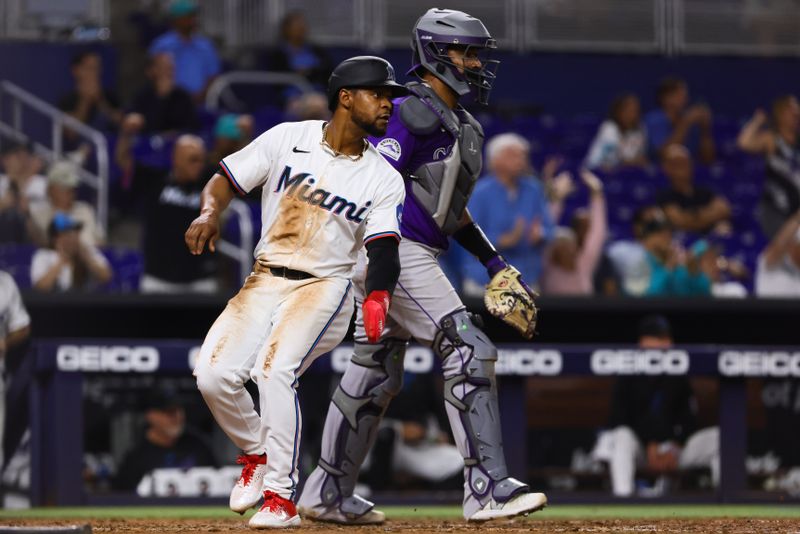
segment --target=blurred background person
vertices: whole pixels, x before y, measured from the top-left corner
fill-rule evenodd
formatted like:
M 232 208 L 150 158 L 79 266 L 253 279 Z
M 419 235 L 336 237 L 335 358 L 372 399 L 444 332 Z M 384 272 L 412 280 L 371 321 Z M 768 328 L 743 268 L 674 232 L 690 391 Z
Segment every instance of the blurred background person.
M 144 270 L 140 285 L 140 291 L 151 293 L 214 293 L 218 288 L 215 259 L 210 255 L 193 256 L 184 245 L 184 231 L 196 216 L 200 207 L 200 194 L 209 177 L 203 174 L 206 167 L 206 151 L 204 142 L 198 136 L 183 134 L 177 138 L 173 149 L 171 167 L 165 170 L 149 167 L 136 162 L 132 153 L 133 138 L 144 124 L 137 116 L 129 116 L 123 124 L 115 150 L 116 162 L 133 176 L 133 192 L 140 204 L 143 224 L 143 242 Z
M 722 227 L 723 223 L 727 223 L 731 216 L 731 206 L 725 198 L 708 188 L 694 184 L 694 169 L 691 155 L 687 148 L 681 145 L 673 144 L 663 148 L 661 162 L 662 170 L 669 181 L 669 188 L 661 191 L 657 195 L 656 200 L 663 210 L 673 229 L 686 232 L 707 233 L 715 229 L 719 233 L 729 233 L 730 229 Z
M 696 258 L 687 261 L 686 253 L 678 243 L 674 243 L 671 227 L 662 210 L 655 205 L 638 209 L 634 217 L 633 228 L 636 241 L 617 241 L 609 247 L 608 254 L 620 278 L 626 294 L 633 296 L 709 296 L 711 291 L 711 281 L 699 268 L 699 264 Z
M 299 121 L 312 120 L 329 120 L 331 115 L 328 105 L 328 100 L 324 93 L 318 92 L 308 92 L 293 99 L 289 102 L 286 111 L 289 116 Z
M 586 167 L 593 170 L 600 169 L 608 172 L 624 166 L 645 167 L 648 163 L 646 152 L 647 148 L 647 134 L 642 122 L 640 102 L 637 96 L 631 93 L 627 93 L 617 97 L 612 103 L 608 118 L 601 124 L 596 135 L 591 144 L 584 163 Z
M 714 426 L 698 431 L 696 421 L 696 402 L 691 384 L 686 376 L 639 376 L 617 377 L 614 387 L 608 429 L 599 434 L 592 456 L 597 460 L 607 462 L 614 497 L 633 497 L 636 487 L 636 467 L 645 467 L 656 474 L 668 474 L 683 469 L 704 467 L 710 469 L 713 486 L 719 484 L 719 428 Z M 644 317 L 639 324 L 639 348 L 645 350 L 669 350 L 673 343 L 670 325 L 662 315 Z
M 737 139 L 737 146 L 748 153 L 763 155 L 766 163 L 765 183 L 757 211 L 757 216 L 762 230 L 767 237 L 774 237 L 785 221 L 800 209 L 800 146 L 798 146 L 798 130 L 800 126 L 800 105 L 794 95 L 785 95 L 773 100 L 770 122 L 765 112 L 759 109 L 743 127 Z
M 14 141 L 8 141 L 3 144 L 3 149 L 0 153 L 0 161 L 2 165 L 3 174 L 0 174 L 0 202 L 13 189 L 20 200 L 28 204 L 46 200 L 47 196 L 47 179 L 40 174 L 42 163 L 34 154 L 30 143 Z
M 493 137 L 486 145 L 486 164 L 490 174 L 479 180 L 468 204 L 470 214 L 504 258 L 518 269 L 528 284 L 537 286 L 541 273 L 545 246 L 554 236 L 555 230 L 542 183 L 533 177 L 529 158 L 530 144 L 518 134 L 506 133 Z M 483 266 L 476 262 L 465 262 L 463 266 L 464 290 L 466 294 L 482 296 L 488 277 Z
M 698 261 L 699 269 L 711 281 L 711 295 L 716 298 L 743 298 L 748 295 L 748 291 L 742 281 L 748 279 L 750 274 L 742 262 L 736 259 L 726 258 L 723 254 L 723 249 L 721 245 L 708 239 L 699 239 L 693 243 L 688 252 L 694 261 Z
M 716 147 L 712 132 L 712 114 L 708 105 L 700 103 L 689 106 L 689 91 L 687 83 L 683 79 L 669 77 L 662 80 L 658 86 L 656 96 L 658 108 L 646 113 L 644 120 L 647 133 L 649 155 L 653 160 L 659 161 L 665 148 L 672 144 L 685 145 L 690 149 L 692 155 L 705 164 L 711 164 L 716 158 Z
M 168 7 L 168 12 L 173 29 L 155 39 L 149 49 L 149 55 L 154 56 L 165 52 L 173 57 L 175 69 L 175 80 L 178 86 L 189 92 L 197 103 L 202 103 L 209 85 L 221 70 L 220 62 L 215 46 L 212 41 L 198 32 L 198 6 L 194 0 L 171 0 Z
M 150 392 L 145 400 L 146 408 L 143 419 L 147 425 L 142 436 L 121 461 L 113 482 L 114 489 L 130 491 L 134 490 L 145 475 L 159 468 L 176 468 L 187 469 L 204 466 L 216 467 L 218 465 L 214 455 L 206 440 L 193 430 L 186 427 L 186 412 L 176 392 L 166 389 L 157 389 Z
M 176 85 L 174 59 L 169 53 L 161 52 L 149 57 L 146 73 L 148 81 L 135 97 L 130 107 L 130 112 L 141 114 L 144 121 L 144 132 L 149 134 L 158 133 L 196 131 L 200 125 L 191 94 L 183 88 Z
M 227 156 L 239 150 L 248 144 L 253 138 L 254 121 L 252 116 L 245 114 L 240 115 L 234 114 L 225 114 L 217 119 L 214 130 L 214 138 L 212 147 L 209 152 L 207 160 L 212 174 L 214 169 L 219 166 L 220 161 Z
M 30 212 L 41 236 L 47 236 L 48 228 L 56 213 L 64 213 L 81 225 L 80 238 L 85 243 L 96 246 L 102 245 L 104 241 L 104 231 L 97 222 L 94 208 L 88 203 L 77 199 L 77 193 L 80 180 L 77 166 L 69 161 L 60 161 L 53 164 L 48 173 L 47 201 L 37 203 Z
M 621 292 L 621 282 L 618 274 L 606 251 L 606 245 L 604 245 L 594 272 L 593 279 L 594 293 L 599 296 L 618 296 Z M 578 208 L 573 212 L 570 223 L 570 228 L 574 232 L 577 242 L 579 250 L 583 248 L 590 229 L 590 213 L 588 209 L 584 208 Z
M 112 269 L 107 259 L 97 248 L 80 240 L 81 224 L 66 214 L 57 212 L 48 227 L 49 247 L 38 249 L 34 254 L 31 265 L 31 279 L 34 289 L 41 292 L 57 292 L 76 291 L 93 289 L 110 281 L 113 275 Z
M 103 87 L 102 76 L 102 64 L 100 56 L 96 52 L 86 51 L 77 54 L 72 58 L 71 71 L 74 82 L 74 89 L 59 100 L 58 105 L 60 109 L 88 126 L 105 131 L 116 129 L 122 118 L 122 113 L 119 102 L 115 92 Z M 68 141 L 75 141 L 75 133 L 66 128 L 65 134 Z
M 326 49 L 308 41 L 309 29 L 305 14 L 299 10 L 288 11 L 280 22 L 279 31 L 279 43 L 268 53 L 267 62 L 268 70 L 278 72 L 292 72 L 305 78 L 318 89 L 324 93 L 333 65 Z
M 590 171 L 584 169 L 581 173 L 581 179 L 590 192 L 590 198 L 588 212 L 588 227 L 584 236 L 580 243 L 574 230 L 570 228 L 559 228 L 547 251 L 541 284 L 542 293 L 546 295 L 556 295 L 589 296 L 594 293 L 594 275 L 600 260 L 607 235 L 607 219 L 605 199 L 603 193 L 603 185 L 599 178 Z
M 775 298 L 800 298 L 800 211 L 797 212 L 785 222 L 780 230 L 772 239 L 758 259 L 755 283 L 755 292 L 757 296 Z

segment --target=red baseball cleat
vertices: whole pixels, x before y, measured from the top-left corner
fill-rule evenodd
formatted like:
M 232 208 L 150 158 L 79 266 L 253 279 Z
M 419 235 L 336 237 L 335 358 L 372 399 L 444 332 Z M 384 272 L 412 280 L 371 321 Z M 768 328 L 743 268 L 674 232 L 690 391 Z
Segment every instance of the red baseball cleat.
M 242 454 L 237 459 L 237 463 L 243 465 L 241 476 L 232 490 L 229 503 L 230 509 L 235 512 L 242 514 L 247 510 L 255 506 L 260 501 L 263 490 L 263 481 L 266 470 L 266 463 L 267 459 L 266 454 L 256 455 L 246 455 Z
M 279 528 L 296 526 L 300 525 L 301 520 L 292 501 L 286 499 L 271 491 L 264 491 L 264 502 L 261 508 L 249 521 L 249 526 L 253 528 Z

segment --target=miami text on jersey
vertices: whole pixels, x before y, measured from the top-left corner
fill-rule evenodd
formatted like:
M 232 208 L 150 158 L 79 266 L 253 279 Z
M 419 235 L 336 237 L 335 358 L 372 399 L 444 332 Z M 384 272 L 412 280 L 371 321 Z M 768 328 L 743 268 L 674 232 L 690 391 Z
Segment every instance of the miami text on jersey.
M 321 188 L 311 189 L 316 180 L 311 173 L 299 173 L 291 176 L 291 167 L 286 166 L 281 175 L 277 186 L 274 192 L 279 193 L 284 192 L 288 195 L 299 199 L 313 206 L 318 206 L 339 216 L 346 210 L 345 216 L 348 220 L 358 223 L 364 222 L 363 215 L 372 203 L 368 201 L 361 207 L 343 197 L 331 193 Z

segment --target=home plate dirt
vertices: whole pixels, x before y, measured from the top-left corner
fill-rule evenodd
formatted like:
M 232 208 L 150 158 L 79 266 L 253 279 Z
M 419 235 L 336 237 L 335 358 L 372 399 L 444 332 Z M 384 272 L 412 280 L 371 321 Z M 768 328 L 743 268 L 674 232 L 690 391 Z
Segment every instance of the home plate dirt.
M 403 519 L 389 520 L 382 526 L 344 526 L 306 521 L 299 527 L 290 529 L 292 534 L 332 532 L 364 534 L 373 533 L 429 533 L 433 534 L 470 532 L 571 534 L 576 533 L 630 534 L 641 533 L 689 533 L 762 534 L 771 533 L 800 534 L 800 519 L 730 518 L 706 519 L 689 519 L 571 520 L 533 518 L 510 521 L 475 524 L 468 524 L 458 521 L 430 519 Z M 6 526 L 21 527 L 47 527 L 81 524 L 90 524 L 93 533 L 180 533 L 193 532 L 238 533 L 254 532 L 243 519 L 110 519 L 70 521 L 26 519 L 0 519 L 0 533 Z

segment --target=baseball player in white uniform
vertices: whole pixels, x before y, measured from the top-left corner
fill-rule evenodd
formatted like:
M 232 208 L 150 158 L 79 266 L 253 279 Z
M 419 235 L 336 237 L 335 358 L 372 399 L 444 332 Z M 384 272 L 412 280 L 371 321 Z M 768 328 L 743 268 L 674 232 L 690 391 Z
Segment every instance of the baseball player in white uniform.
M 17 286 L 13 278 L 6 272 L 0 270 L 0 468 L 4 462 L 2 445 L 4 436 L 5 420 L 6 387 L 5 376 L 5 358 L 9 350 L 19 345 L 27 339 L 30 333 L 30 318 L 24 306 Z
M 365 138 L 385 132 L 392 109 L 391 99 L 407 91 L 395 81 L 392 66 L 380 57 L 362 56 L 343 61 L 334 71 L 329 82 L 335 96 L 331 101 L 333 120 L 285 123 L 268 130 L 243 149 L 221 160 L 220 169 L 202 192 L 201 214 L 186 231 L 186 243 L 192 253 L 201 254 L 206 244 L 213 253 L 219 230 L 219 216 L 236 193 L 244 194 L 262 186 L 262 236 L 256 248 L 254 270 L 212 326 L 202 346 L 194 372 L 199 389 L 218 423 L 244 454 L 239 458 L 244 470 L 230 497 L 230 509 L 242 513 L 264 498 L 264 504 L 248 523 L 252 528 L 290 527 L 301 523 L 293 502 L 296 495 L 301 418 L 296 390 L 298 379 L 317 357 L 338 345 L 346 334 L 354 308 L 352 278 L 359 250 L 365 246 L 370 263 L 366 280 L 368 295 L 361 307 L 367 333 L 377 341 L 384 324 L 390 297 L 399 276 L 399 221 L 405 194 L 403 179 Z M 260 398 L 260 417 L 244 385 L 249 378 L 257 384 Z

